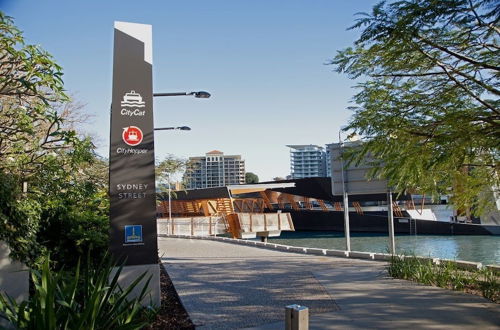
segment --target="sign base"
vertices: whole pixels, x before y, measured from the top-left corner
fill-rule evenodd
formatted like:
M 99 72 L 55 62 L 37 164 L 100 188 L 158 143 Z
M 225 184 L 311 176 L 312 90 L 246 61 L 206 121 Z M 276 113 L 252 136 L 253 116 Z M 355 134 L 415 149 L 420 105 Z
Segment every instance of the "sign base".
M 126 288 L 141 275 L 146 272 L 147 274 L 143 279 L 134 289 L 129 295 L 129 298 L 135 298 L 139 296 L 148 278 L 151 277 L 148 288 L 148 292 L 141 303 L 144 307 L 160 307 L 161 303 L 160 278 L 160 271 L 159 264 L 147 264 L 145 265 L 131 265 L 123 267 L 118 280 L 119 285 L 124 289 Z M 110 277 L 111 278 L 113 277 L 118 269 L 118 267 L 115 267 Z

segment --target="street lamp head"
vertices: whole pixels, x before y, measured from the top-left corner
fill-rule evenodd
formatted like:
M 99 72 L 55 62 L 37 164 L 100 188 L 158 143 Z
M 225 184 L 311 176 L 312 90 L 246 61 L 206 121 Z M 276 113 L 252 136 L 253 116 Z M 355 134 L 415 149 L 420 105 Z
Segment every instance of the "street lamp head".
M 212 95 L 211 94 L 205 91 L 198 91 L 196 92 L 188 92 L 190 93 L 184 92 L 180 92 L 160 93 L 153 93 L 154 98 L 155 97 L 174 96 L 191 96 L 191 95 L 197 98 L 208 98 Z
M 191 130 L 191 128 L 187 126 L 183 126 L 179 127 L 164 127 L 154 128 L 155 131 L 164 130 Z
M 193 95 L 197 98 L 210 98 L 211 94 L 205 91 L 197 91 L 199 92 L 194 92 L 188 93 L 192 95 Z

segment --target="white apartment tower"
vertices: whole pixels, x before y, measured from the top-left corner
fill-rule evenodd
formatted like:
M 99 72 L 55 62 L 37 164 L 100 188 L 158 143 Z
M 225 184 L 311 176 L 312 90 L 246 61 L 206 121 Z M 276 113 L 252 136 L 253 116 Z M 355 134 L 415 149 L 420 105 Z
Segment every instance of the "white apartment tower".
M 245 184 L 245 161 L 241 159 L 241 155 L 224 155 L 223 152 L 217 150 L 213 150 L 200 157 L 190 157 L 188 167 L 184 176 L 184 182 L 187 189 L 193 189 L 215 187 L 230 185 L 241 184 Z
M 311 177 L 322 177 L 326 176 L 326 160 L 324 148 L 316 145 L 287 145 L 290 149 L 290 167 L 292 179 L 297 179 Z

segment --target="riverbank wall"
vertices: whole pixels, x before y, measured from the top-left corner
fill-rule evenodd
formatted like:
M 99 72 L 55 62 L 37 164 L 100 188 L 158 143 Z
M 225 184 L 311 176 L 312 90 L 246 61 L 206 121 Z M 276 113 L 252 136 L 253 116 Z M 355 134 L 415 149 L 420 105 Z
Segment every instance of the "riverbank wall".
M 266 249 L 275 250 L 286 252 L 307 254 L 312 255 L 331 256 L 358 259 L 362 259 L 386 262 L 391 260 L 392 255 L 387 253 L 381 253 L 358 251 L 351 251 L 331 249 L 327 249 L 304 247 L 291 246 L 254 240 L 236 239 L 220 236 L 199 236 L 158 234 L 159 237 L 181 238 L 207 240 L 222 241 L 227 243 L 252 246 L 258 247 Z M 484 268 L 492 270 L 499 274 L 500 274 L 500 265 L 484 265 L 480 262 L 473 262 L 469 261 L 432 258 L 421 256 L 405 256 L 425 260 L 429 260 L 438 265 L 444 263 L 453 263 L 457 268 L 465 270 L 478 270 Z M 396 256 L 404 258 L 404 255 L 398 255 Z

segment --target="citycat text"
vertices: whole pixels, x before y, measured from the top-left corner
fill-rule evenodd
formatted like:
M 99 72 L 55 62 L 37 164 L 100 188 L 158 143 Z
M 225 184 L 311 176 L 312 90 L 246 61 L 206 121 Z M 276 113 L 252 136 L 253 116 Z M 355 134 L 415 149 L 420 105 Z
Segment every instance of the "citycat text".
M 127 109 L 123 108 L 121 111 L 121 115 L 130 116 L 144 116 L 145 114 L 145 110 L 136 109 L 130 110 L 132 109 Z

